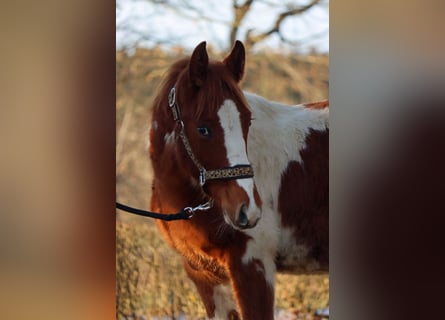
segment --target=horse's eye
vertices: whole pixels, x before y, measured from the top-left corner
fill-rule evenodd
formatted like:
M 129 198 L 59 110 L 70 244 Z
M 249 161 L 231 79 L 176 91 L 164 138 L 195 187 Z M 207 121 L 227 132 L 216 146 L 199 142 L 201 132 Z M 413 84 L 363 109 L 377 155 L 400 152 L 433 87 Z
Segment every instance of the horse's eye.
M 206 137 L 210 136 L 210 130 L 209 128 L 205 126 L 202 126 L 197 128 L 199 134 Z

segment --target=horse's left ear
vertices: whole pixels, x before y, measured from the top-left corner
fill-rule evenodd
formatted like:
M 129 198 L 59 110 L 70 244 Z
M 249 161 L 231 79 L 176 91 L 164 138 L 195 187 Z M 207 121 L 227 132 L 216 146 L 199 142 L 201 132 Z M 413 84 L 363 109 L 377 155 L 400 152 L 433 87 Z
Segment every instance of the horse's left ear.
M 235 44 L 230 53 L 223 61 L 223 62 L 227 67 L 230 71 L 236 81 L 238 82 L 242 79 L 244 74 L 245 60 L 245 50 L 244 46 L 241 41 L 236 40 Z
M 206 43 L 207 42 L 203 41 L 195 48 L 192 54 L 189 64 L 189 73 L 190 81 L 197 87 L 201 87 L 204 82 L 206 78 L 208 65 L 209 61 L 208 56 L 206 49 Z

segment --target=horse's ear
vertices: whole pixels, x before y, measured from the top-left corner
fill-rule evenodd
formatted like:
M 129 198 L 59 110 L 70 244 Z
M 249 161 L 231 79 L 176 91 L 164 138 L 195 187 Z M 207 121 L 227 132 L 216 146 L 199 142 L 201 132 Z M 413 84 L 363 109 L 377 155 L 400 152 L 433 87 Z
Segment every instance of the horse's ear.
M 192 54 L 189 65 L 189 72 L 190 80 L 195 86 L 200 87 L 204 82 L 206 77 L 207 69 L 209 61 L 208 56 L 206 49 L 206 43 L 207 42 L 203 41 L 195 48 Z
M 225 58 L 223 62 L 227 67 L 230 71 L 236 81 L 238 82 L 242 79 L 244 74 L 245 60 L 245 50 L 244 46 L 241 41 L 236 40 L 233 48 L 229 55 Z

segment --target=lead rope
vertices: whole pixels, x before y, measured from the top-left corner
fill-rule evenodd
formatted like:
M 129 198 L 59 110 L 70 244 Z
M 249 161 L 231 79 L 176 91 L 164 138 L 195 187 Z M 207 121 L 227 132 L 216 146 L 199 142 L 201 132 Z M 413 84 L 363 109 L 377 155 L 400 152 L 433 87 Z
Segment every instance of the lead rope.
M 202 211 L 209 210 L 213 204 L 211 200 L 207 202 L 199 205 L 195 207 L 187 207 L 183 208 L 180 212 L 171 214 L 165 214 L 148 211 L 135 208 L 116 202 L 116 208 L 127 212 L 142 216 L 147 217 L 158 219 L 166 221 L 181 220 L 187 220 L 193 217 L 194 214 L 198 211 Z

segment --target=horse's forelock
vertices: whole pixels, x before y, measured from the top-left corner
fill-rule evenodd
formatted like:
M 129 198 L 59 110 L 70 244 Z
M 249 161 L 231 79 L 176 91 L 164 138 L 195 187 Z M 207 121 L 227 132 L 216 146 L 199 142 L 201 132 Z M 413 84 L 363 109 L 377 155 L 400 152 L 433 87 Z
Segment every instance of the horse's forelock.
M 234 100 L 235 104 L 245 106 L 250 113 L 250 109 L 238 84 L 224 64 L 220 62 L 210 62 L 204 83 L 200 88 L 193 87 L 189 81 L 187 72 L 190 58 L 184 58 L 173 64 L 168 70 L 164 78 L 159 87 L 158 92 L 154 100 L 154 108 L 169 111 L 167 106 L 168 96 L 171 89 L 176 85 L 177 99 L 182 96 L 190 100 L 192 96 L 196 95 L 196 100 L 193 106 L 193 110 L 190 115 L 195 119 L 201 118 L 203 114 L 216 114 L 219 108 L 226 98 Z M 180 102 L 178 103 L 182 112 L 187 112 L 184 108 L 189 107 Z
M 196 120 L 204 114 L 216 114 L 223 103 L 227 99 L 233 100 L 237 106 L 241 105 L 246 106 L 249 111 L 248 105 L 238 84 L 229 71 L 221 62 L 214 62 L 209 65 L 206 81 L 200 89 L 202 92 L 198 92 L 197 101 L 193 115 Z

